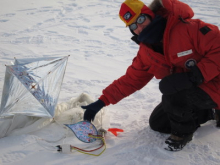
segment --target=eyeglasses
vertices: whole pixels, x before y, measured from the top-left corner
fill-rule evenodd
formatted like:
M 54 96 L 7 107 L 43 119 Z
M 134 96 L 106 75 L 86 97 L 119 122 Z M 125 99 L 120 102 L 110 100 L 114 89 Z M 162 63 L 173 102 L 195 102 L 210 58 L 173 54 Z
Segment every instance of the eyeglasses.
M 137 23 L 140 24 L 141 24 L 146 20 L 147 16 L 145 15 L 141 15 L 137 18 L 136 22 L 135 22 L 130 25 L 129 26 L 130 30 L 136 30 L 138 27 Z

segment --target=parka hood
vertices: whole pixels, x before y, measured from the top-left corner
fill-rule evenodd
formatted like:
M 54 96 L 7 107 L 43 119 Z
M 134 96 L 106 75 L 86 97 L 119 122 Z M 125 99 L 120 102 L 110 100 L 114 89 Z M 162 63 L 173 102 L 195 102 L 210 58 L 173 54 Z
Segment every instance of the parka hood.
M 156 14 L 154 15 L 159 15 L 166 19 L 167 19 L 167 24 L 169 24 L 169 25 L 168 32 L 170 27 L 171 27 L 179 21 L 183 21 L 187 19 L 191 19 L 194 15 L 194 13 L 191 7 L 188 5 L 180 1 L 176 0 L 154 0 L 147 6 Z M 138 44 L 141 42 L 137 40 L 138 36 L 131 31 L 134 36 L 131 39 L 137 43 Z
M 194 13 L 191 7 L 188 5 L 178 0 L 153 0 L 149 5 L 148 7 L 156 14 L 161 15 L 164 17 L 167 17 L 168 15 L 173 16 L 179 17 L 185 19 L 189 19 L 193 17 L 194 15 Z

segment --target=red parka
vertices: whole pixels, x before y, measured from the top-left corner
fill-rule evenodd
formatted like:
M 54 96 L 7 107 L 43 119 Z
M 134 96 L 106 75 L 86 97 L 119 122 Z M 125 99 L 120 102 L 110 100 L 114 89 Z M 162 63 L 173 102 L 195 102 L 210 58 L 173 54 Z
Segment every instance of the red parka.
M 198 86 L 210 95 L 213 100 L 218 104 L 218 110 L 220 107 L 220 33 L 218 27 L 204 22 L 198 19 L 191 19 L 194 15 L 192 9 L 186 4 L 177 0 L 162 0 L 164 8 L 160 9 L 157 14 L 161 14 L 162 16 L 167 18 L 167 23 L 163 39 L 163 43 L 164 55 L 156 52 L 148 45 L 141 43 L 137 55 L 133 60 L 132 64 L 128 68 L 125 75 L 116 80 L 103 90 L 103 95 L 99 98 L 107 105 L 114 104 L 145 86 L 154 76 L 158 79 L 161 79 L 171 74 L 181 72 L 185 72 L 189 71 L 190 66 L 197 65 L 199 68 L 204 78 L 204 83 Z

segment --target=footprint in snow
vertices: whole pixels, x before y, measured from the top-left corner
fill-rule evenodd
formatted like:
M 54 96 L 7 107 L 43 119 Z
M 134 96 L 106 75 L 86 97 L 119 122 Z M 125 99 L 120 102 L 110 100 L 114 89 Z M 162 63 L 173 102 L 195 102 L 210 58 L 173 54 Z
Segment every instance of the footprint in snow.
M 12 152 L 6 153 L 2 155 L 0 155 L 0 163 L 11 163 L 22 160 L 22 159 L 26 157 L 26 154 L 20 151 L 14 151 Z
M 0 22 L 6 22 L 10 20 L 7 20 L 3 19 L 5 20 L 0 20 Z

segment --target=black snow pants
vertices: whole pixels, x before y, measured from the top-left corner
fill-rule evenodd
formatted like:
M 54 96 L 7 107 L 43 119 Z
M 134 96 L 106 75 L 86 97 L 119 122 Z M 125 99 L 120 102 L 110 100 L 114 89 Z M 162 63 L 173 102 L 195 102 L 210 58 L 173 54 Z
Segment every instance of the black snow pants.
M 193 133 L 200 125 L 210 120 L 214 119 L 212 109 L 216 107 L 217 105 L 211 98 L 208 94 L 198 87 L 192 87 L 192 88 L 178 92 L 174 94 L 170 95 L 162 95 L 162 101 L 153 111 L 150 117 L 149 122 L 151 129 L 163 133 L 171 133 L 175 135 L 180 137 L 189 134 Z

